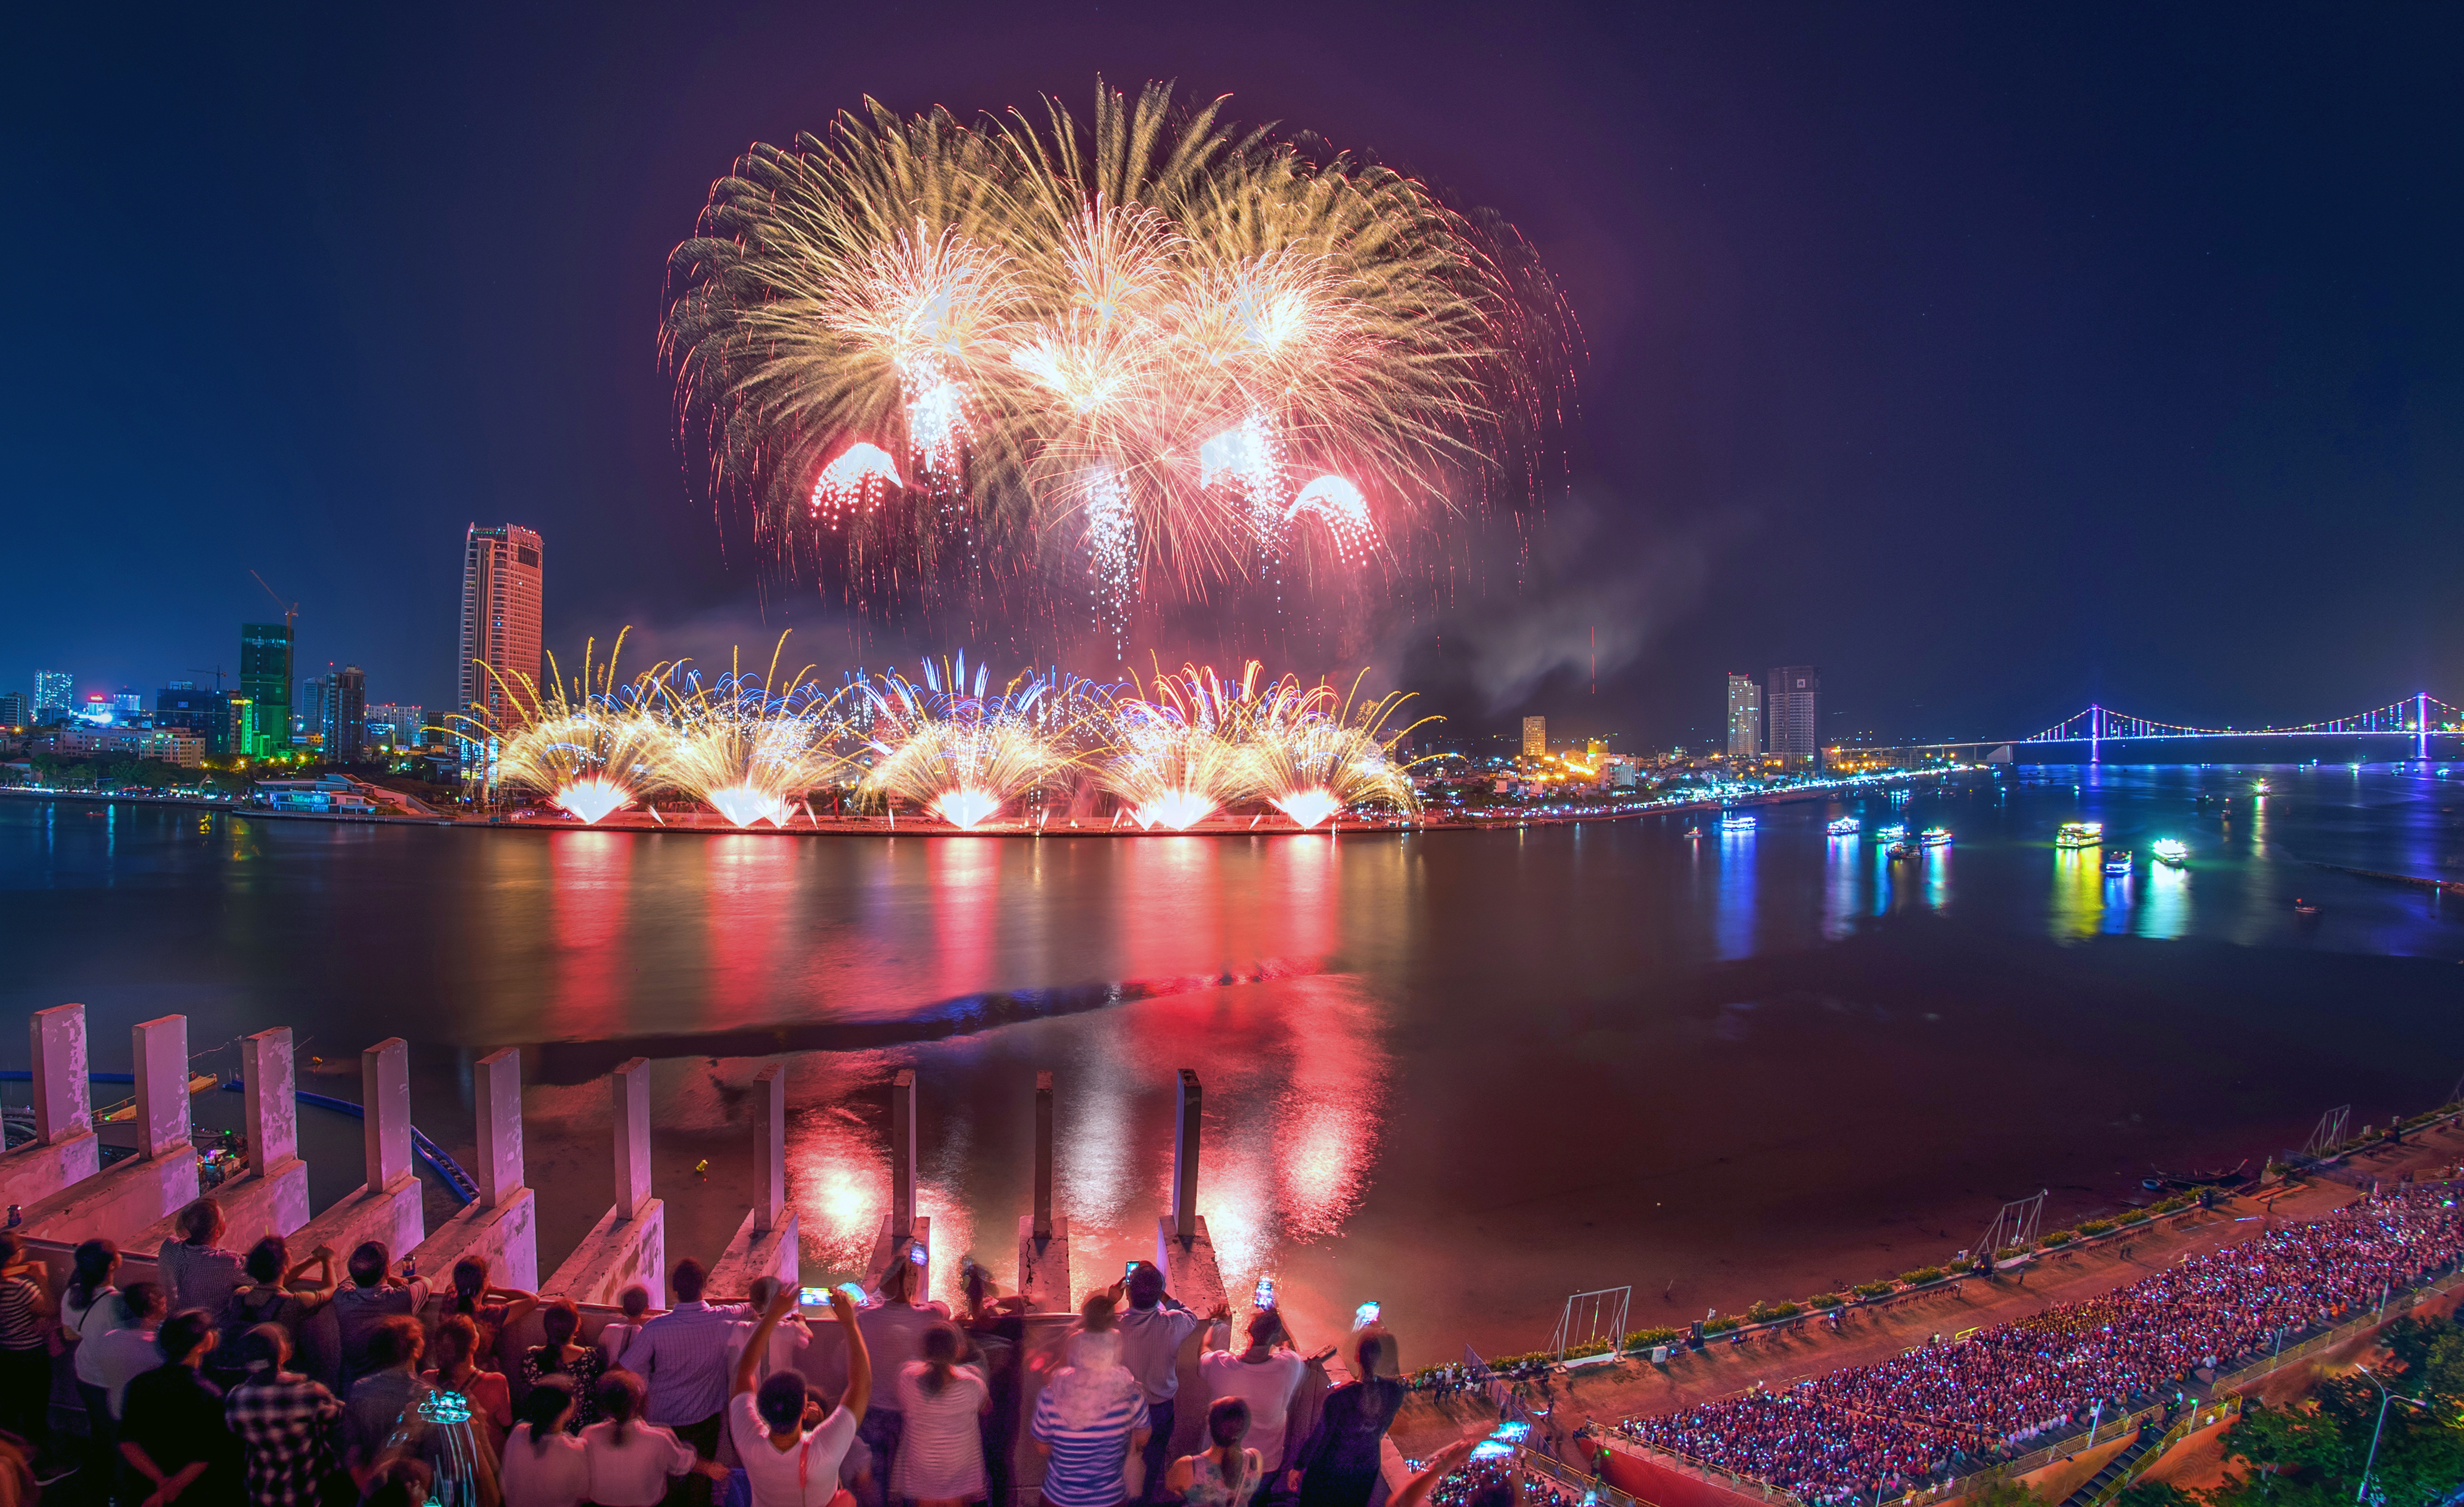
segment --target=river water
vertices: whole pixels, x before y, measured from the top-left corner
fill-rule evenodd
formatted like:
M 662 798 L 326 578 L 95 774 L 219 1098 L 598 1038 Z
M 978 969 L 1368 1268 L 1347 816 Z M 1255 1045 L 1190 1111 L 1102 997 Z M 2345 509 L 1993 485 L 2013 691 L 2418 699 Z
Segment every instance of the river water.
M 920 1081 L 921 1194 L 943 1283 L 968 1251 L 1006 1281 L 1028 1192 L 1033 1073 L 1057 1074 L 1060 1202 L 1072 1220 L 1081 1290 L 1152 1251 L 1171 1165 L 1175 1069 L 1195 1068 L 1206 1092 L 1200 1203 L 1236 1292 L 1272 1271 L 1305 1343 L 1334 1338 L 1357 1301 L 1380 1300 L 1413 1364 L 1546 1345 L 1569 1293 L 1630 1286 L 1632 1326 L 1675 1322 L 1933 1262 L 1976 1239 L 2001 1201 L 2051 1189 L 2050 1227 L 2121 1205 L 2152 1168 L 2216 1167 L 2299 1143 L 2322 1109 L 2350 1103 L 2355 1125 L 2442 1102 L 2464 1068 L 2464 899 L 2324 869 L 2321 864 L 2464 879 L 2464 782 L 2420 768 L 2102 767 L 1972 775 L 1905 795 L 1766 808 L 1754 832 L 1727 834 L 1700 815 L 1478 833 L 1243 838 L 824 838 L 399 828 L 0 799 L 0 996 L 24 1011 L 76 999 L 89 1006 L 98 1070 L 124 1067 L 126 1024 L 181 1011 L 198 1050 L 279 1023 L 338 1066 L 310 1085 L 356 1098 L 358 1048 L 395 1034 L 414 1043 L 416 1119 L 449 1148 L 470 1146 L 469 1060 L 503 1045 L 524 1047 L 528 1157 L 547 1252 L 560 1255 L 610 1200 L 604 1071 L 626 1056 L 649 1055 L 671 1253 L 715 1256 L 751 1195 L 748 1081 L 769 1060 L 790 1064 L 790 1194 L 802 1216 L 808 1280 L 858 1267 L 887 1203 L 885 1082 L 902 1065 Z M 1836 815 L 1951 828 L 1957 841 L 1912 865 L 1822 828 Z M 2050 844 L 2057 824 L 2087 818 L 2141 855 L 2129 879 Z M 319 1200 L 357 1181 L 354 1126 L 316 1132 Z M 2190 843 L 2187 869 L 2149 869 L 2156 837 Z

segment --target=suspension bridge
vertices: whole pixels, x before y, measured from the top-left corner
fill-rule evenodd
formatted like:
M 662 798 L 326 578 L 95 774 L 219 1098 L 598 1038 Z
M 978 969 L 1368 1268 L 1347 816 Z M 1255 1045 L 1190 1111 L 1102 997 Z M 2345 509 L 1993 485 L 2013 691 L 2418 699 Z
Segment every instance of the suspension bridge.
M 2432 734 L 2464 732 L 2464 710 L 2421 692 L 2379 708 L 2315 723 L 2252 728 L 2213 728 L 2163 722 L 2123 713 L 2096 704 L 2052 727 L 2018 741 L 2025 744 L 2088 743 L 2091 762 L 2098 760 L 2102 743 L 2160 740 L 2320 736 L 2366 734 L 2412 736 L 2417 758 L 2429 758 L 2429 739 Z

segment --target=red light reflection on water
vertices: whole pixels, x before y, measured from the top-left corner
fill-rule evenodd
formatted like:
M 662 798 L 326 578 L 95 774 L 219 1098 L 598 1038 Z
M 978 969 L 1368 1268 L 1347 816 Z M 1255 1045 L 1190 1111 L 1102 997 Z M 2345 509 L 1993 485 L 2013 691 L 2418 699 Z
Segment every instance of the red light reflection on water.
M 961 1256 L 971 1254 L 1005 1284 L 1015 1278 L 1014 1221 L 1023 1211 L 1029 1147 L 1020 1132 L 1036 1066 L 1057 1073 L 1058 1202 L 1070 1220 L 1080 1293 L 1107 1283 L 1124 1258 L 1153 1256 L 1156 1215 L 1168 1207 L 1177 1067 L 1196 1068 L 1205 1090 L 1200 1199 L 1226 1279 L 1240 1286 L 1281 1267 L 1291 1247 L 1336 1237 L 1366 1191 L 1393 1072 L 1382 1002 L 1354 977 L 1308 974 L 1181 993 L 979 1035 L 884 1051 L 812 1055 L 797 1059 L 789 1129 L 790 1194 L 800 1212 L 809 1268 L 841 1274 L 865 1268 L 888 1205 L 884 1087 L 897 1067 L 913 1066 L 926 1109 L 917 1202 L 934 1222 L 935 1288 L 954 1292 Z M 1184 977 L 1272 957 L 1325 958 L 1340 937 L 1341 843 L 1314 836 L 1236 844 L 1211 839 L 1140 839 L 1109 855 L 1108 904 L 1076 922 L 1107 928 L 1121 978 Z M 933 839 L 925 858 L 935 957 L 877 972 L 869 981 L 914 1011 L 970 990 L 1082 982 L 1044 977 L 1045 939 L 1001 918 L 1036 917 L 1036 857 L 990 839 Z M 1332 1323 L 1335 1306 L 1292 1293 Z
M 703 895 L 711 1026 L 722 1029 L 767 1018 L 778 1002 L 772 997 L 781 942 L 795 916 L 795 866 L 800 844 L 770 837 L 745 835 L 704 838 L 707 864 Z
M 620 942 L 626 928 L 633 851 L 631 837 L 618 833 L 579 831 L 556 833 L 548 840 L 556 994 L 560 1016 L 572 1022 L 582 1034 L 613 1026 L 622 1014 L 624 956 Z

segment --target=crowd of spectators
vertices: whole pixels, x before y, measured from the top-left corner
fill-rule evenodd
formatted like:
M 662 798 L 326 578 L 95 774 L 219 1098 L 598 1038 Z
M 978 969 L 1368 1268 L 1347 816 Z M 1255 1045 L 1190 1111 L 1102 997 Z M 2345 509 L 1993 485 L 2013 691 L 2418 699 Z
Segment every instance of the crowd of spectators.
M 1977 1331 L 1964 1340 L 1927 1344 L 1884 1362 L 1849 1367 L 1777 1392 L 1758 1390 L 1617 1426 L 1632 1440 L 1773 1484 L 1818 1503 L 1866 1498 L 2023 1452 L 2035 1442 L 2175 1395 L 2186 1379 L 2248 1361 L 2453 1268 L 2464 1251 L 2464 1215 L 2446 1190 L 2408 1189 L 2368 1198 L 2319 1220 L 2269 1231 L 2245 1243 L 2185 1259 L 2107 1294 Z
M 1029 1354 L 1022 1298 L 1000 1298 L 981 1269 L 966 1264 L 962 1311 L 917 1296 L 921 1264 L 902 1249 L 869 1295 L 831 1290 L 834 1323 L 807 1321 L 794 1290 L 764 1278 L 741 1304 L 707 1300 L 705 1272 L 689 1259 L 670 1273 L 673 1306 L 654 1314 L 646 1289 L 626 1292 L 622 1317 L 586 1341 L 576 1303 L 498 1285 L 482 1260 L 463 1260 L 437 1285 L 371 1242 L 341 1264 L 323 1248 L 297 1261 L 278 1237 L 241 1255 L 225 1249 L 222 1212 L 210 1197 L 192 1205 L 156 1260 L 161 1280 L 120 1282 L 121 1255 L 109 1241 L 85 1242 L 56 1302 L 17 1237 L 0 1233 L 0 1418 L 40 1484 L 78 1477 L 73 1494 L 95 1507 L 882 1507 L 1007 1500 L 1026 1382 L 1042 1380 L 1025 1442 L 1045 1460 L 1042 1492 L 1049 1507 L 1124 1507 L 1133 1502 L 1243 1507 L 1271 1499 L 1311 1507 L 1367 1507 L 1385 1432 L 1403 1398 L 1391 1342 L 1374 1327 L 1354 1339 L 1359 1379 L 1330 1390 L 1297 1431 L 1288 1426 L 1309 1369 L 1274 1308 L 1250 1313 L 1236 1345 L 1226 1309 L 1198 1315 L 1169 1297 L 1160 1269 L 1143 1262 L 1089 1300 L 1064 1340 Z M 1208 1396 L 1200 1452 L 1169 1459 L 1181 1365 L 1191 1350 Z M 85 1436 L 49 1430 L 55 1345 L 86 1409 Z

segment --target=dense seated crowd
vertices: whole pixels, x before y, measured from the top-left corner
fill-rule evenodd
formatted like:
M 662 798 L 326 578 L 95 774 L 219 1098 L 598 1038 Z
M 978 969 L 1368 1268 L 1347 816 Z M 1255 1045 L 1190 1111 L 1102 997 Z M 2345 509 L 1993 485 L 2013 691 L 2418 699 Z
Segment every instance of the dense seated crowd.
M 1932 1344 L 1878 1364 L 1848 1367 L 1776 1393 L 1759 1390 L 1617 1426 L 1625 1436 L 1736 1474 L 1759 1477 L 1815 1501 L 1842 1501 L 1937 1478 L 1965 1465 L 2022 1452 L 2035 1441 L 2154 1402 L 2193 1371 L 2228 1367 L 2453 1268 L 2464 1251 L 2464 1215 L 2447 1190 L 2409 1189 L 2371 1198 L 2314 1222 L 2274 1230 L 2241 1245 L 2187 1259 L 2102 1296 L 1981 1330 L 1966 1340 Z

